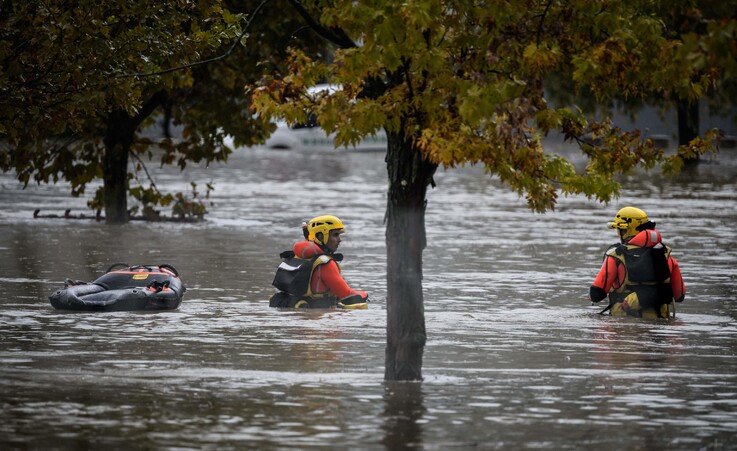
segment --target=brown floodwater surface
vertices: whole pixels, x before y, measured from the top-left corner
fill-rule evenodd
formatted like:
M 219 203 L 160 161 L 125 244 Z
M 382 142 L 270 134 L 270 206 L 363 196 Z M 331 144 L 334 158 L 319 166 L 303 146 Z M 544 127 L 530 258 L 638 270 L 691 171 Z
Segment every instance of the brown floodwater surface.
M 423 260 L 427 336 L 422 383 L 387 383 L 383 381 L 386 334 L 386 249 L 383 226 L 387 184 L 383 154 L 339 152 L 318 154 L 238 149 L 227 164 L 191 168 L 183 174 L 171 169 L 152 171 L 161 190 L 187 190 L 190 181 L 215 183 L 206 221 L 197 224 L 141 223 L 111 226 L 89 220 L 32 219 L 32 210 L 61 214 L 66 207 L 83 213 L 85 200 L 68 197 L 66 186 L 31 186 L 23 191 L 10 174 L 0 175 L 0 440 L 2 449 L 144 448 L 149 449 L 625 449 L 735 449 L 737 424 L 737 156 L 726 154 L 672 180 L 640 173 L 623 179 L 622 197 L 609 205 L 599 205 L 579 196 L 561 197 L 556 211 L 542 215 L 528 212 L 525 201 L 474 166 L 438 172 L 429 194 L 426 220 L 428 243 Z M 603 317 L 585 300 L 606 248 L 617 238 L 605 225 L 619 208 L 631 204 L 647 211 L 680 263 L 689 292 L 674 321 L 643 321 Z M 335 214 L 345 222 L 343 275 L 351 286 L 370 292 L 370 309 L 362 311 L 277 311 L 267 306 L 279 253 L 301 238 L 300 222 L 321 214 Z M 177 311 L 97 313 L 54 311 L 47 297 L 63 285 L 64 277 L 92 281 L 114 262 L 137 264 L 169 263 L 177 268 L 188 291 Z

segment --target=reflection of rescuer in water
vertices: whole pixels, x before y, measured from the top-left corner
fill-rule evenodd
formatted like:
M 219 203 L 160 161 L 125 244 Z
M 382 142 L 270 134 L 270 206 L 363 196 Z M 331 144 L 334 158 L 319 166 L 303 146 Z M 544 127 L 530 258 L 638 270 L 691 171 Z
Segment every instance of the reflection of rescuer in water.
M 341 235 L 345 230 L 343 223 L 339 218 L 329 215 L 322 215 L 311 220 L 302 228 L 306 240 L 297 242 L 291 251 L 286 251 L 281 253 L 282 262 L 277 269 L 273 284 L 280 291 L 270 298 L 270 307 L 303 308 L 327 308 L 335 306 L 350 309 L 364 309 L 368 307 L 368 295 L 362 291 L 356 291 L 349 287 L 342 277 L 338 263 L 343 259 L 342 254 L 335 253 L 341 242 Z
M 610 246 L 605 255 L 603 264 L 590 289 L 590 301 L 598 302 L 609 296 L 609 306 L 600 313 L 610 310 L 613 316 L 633 316 L 647 318 L 668 318 L 671 311 L 670 304 L 684 300 L 686 290 L 677 261 L 671 255 L 671 248 L 663 244 L 661 235 L 655 228 L 656 223 L 649 221 L 645 211 L 632 207 L 625 207 L 618 211 L 613 221 L 608 226 L 617 230 L 621 243 Z M 675 316 L 675 305 L 673 305 L 673 312 Z

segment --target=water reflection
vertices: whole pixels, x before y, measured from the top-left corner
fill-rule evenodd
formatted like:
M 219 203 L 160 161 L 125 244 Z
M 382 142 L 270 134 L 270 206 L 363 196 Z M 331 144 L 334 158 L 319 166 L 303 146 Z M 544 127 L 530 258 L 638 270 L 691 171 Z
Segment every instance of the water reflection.
M 578 197 L 562 198 L 556 212 L 540 216 L 527 211 L 523 201 L 474 166 L 439 172 L 429 198 L 427 218 L 428 246 L 423 257 L 427 342 L 423 383 L 387 384 L 383 383 L 386 324 L 384 218 L 387 182 L 382 154 L 317 154 L 257 151 L 236 153 L 228 166 L 196 167 L 184 174 L 164 171 L 156 174 L 158 185 L 185 190 L 190 181 L 214 180 L 214 206 L 206 224 L 131 224 L 115 227 L 89 222 L 31 218 L 34 208 L 84 207 L 83 200 L 69 199 L 61 186 L 21 191 L 8 175 L 0 177 L 0 266 L 0 441 L 4 448 L 80 448 L 97 447 L 249 449 L 333 448 L 362 449 L 582 449 L 733 449 L 737 418 L 737 372 L 736 241 L 737 166 L 729 161 L 706 165 L 673 181 L 639 174 L 626 178 L 622 200 L 603 207 Z M 620 206 L 637 204 L 653 217 L 680 262 L 689 292 L 674 322 L 629 320 L 602 316 L 585 299 L 606 247 L 617 239 L 604 225 Z M 267 307 L 279 253 L 300 237 L 300 222 L 323 211 L 339 215 L 347 225 L 343 273 L 348 281 L 372 294 L 369 311 L 280 312 Z M 90 314 L 54 311 L 46 298 L 68 277 L 91 281 L 113 262 L 173 264 L 188 288 L 182 306 L 175 312 Z
M 386 382 L 385 387 L 384 401 L 385 407 L 383 412 L 384 422 L 383 428 L 384 432 L 383 445 L 390 450 L 415 449 L 423 449 L 422 431 L 423 419 L 426 410 L 423 404 L 422 384 L 418 382 Z

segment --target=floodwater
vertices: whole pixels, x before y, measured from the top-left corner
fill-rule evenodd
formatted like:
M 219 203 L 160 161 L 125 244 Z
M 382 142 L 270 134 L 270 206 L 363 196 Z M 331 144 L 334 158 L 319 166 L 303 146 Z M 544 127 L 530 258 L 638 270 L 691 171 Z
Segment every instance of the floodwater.
M 671 181 L 639 174 L 626 178 L 623 197 L 609 205 L 599 205 L 580 197 L 561 198 L 557 211 L 543 215 L 529 213 L 523 200 L 475 167 L 437 171 L 437 187 L 429 193 L 427 214 L 428 246 L 424 254 L 424 295 L 428 337 L 421 383 L 384 383 L 383 372 L 386 332 L 384 216 L 387 184 L 383 155 L 339 152 L 318 154 L 238 149 L 227 166 L 193 167 L 185 173 L 152 170 L 161 189 L 187 189 L 190 181 L 215 183 L 208 220 L 198 224 L 142 223 L 110 226 L 89 220 L 32 219 L 34 208 L 44 213 L 83 213 L 85 200 L 69 198 L 63 186 L 20 188 L 10 175 L 0 175 L 0 445 L 4 449 L 396 449 L 446 450 L 451 449 L 737 449 L 737 236 L 737 155 L 727 153 Z M 631 204 L 647 210 L 679 260 L 689 292 L 674 322 L 633 320 L 597 315 L 603 305 L 591 306 L 585 299 L 606 248 L 617 239 L 606 223 L 620 207 Z M 369 311 L 278 311 L 267 306 L 279 253 L 301 237 L 300 222 L 325 212 L 339 215 L 346 224 L 343 271 L 348 283 L 371 294 Z M 188 290 L 180 309 L 170 312 L 71 313 L 52 309 L 47 298 L 66 278 L 93 280 L 115 261 L 133 264 L 169 263 L 178 269 Z

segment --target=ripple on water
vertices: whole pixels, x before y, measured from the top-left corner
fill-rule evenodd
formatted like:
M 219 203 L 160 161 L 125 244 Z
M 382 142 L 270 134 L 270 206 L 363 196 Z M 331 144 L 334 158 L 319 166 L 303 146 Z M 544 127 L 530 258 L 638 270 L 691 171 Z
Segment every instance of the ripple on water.
M 677 182 L 657 178 L 626 177 L 627 190 L 610 205 L 600 206 L 578 196 L 560 198 L 556 212 L 540 215 L 529 212 L 523 201 L 477 167 L 438 172 L 428 197 L 423 274 L 426 337 L 422 384 L 384 384 L 387 305 L 385 224 L 386 170 L 382 155 L 274 153 L 260 150 L 234 153 L 229 165 L 194 166 L 192 172 L 154 171 L 160 186 L 188 189 L 190 181 L 213 180 L 216 186 L 207 222 L 199 224 L 130 224 L 115 228 L 93 223 L 30 219 L 32 208 L 52 209 L 66 203 L 84 209 L 84 199 L 69 200 L 63 185 L 22 191 L 2 173 L 0 221 L 0 435 L 9 447 L 75 448 L 95 436 L 95 445 L 117 449 L 143 442 L 155 448 L 269 449 L 306 448 L 386 449 L 393 443 L 428 449 L 592 448 L 613 449 L 716 449 L 732 447 L 737 421 L 737 385 L 735 288 L 737 249 L 733 229 L 737 226 L 735 168 L 704 168 Z M 679 260 L 690 292 L 675 321 L 634 321 L 597 315 L 602 306 L 589 306 L 587 289 L 599 267 L 604 250 L 616 240 L 606 225 L 615 210 L 629 204 L 642 206 L 656 222 Z M 318 212 L 333 212 L 346 221 L 343 273 L 349 283 L 372 294 L 369 311 L 280 312 L 267 307 L 278 254 L 300 237 L 300 223 Z M 189 289 L 181 307 L 175 312 L 90 314 L 53 311 L 46 298 L 67 277 L 91 281 L 112 262 L 142 260 L 173 263 Z

